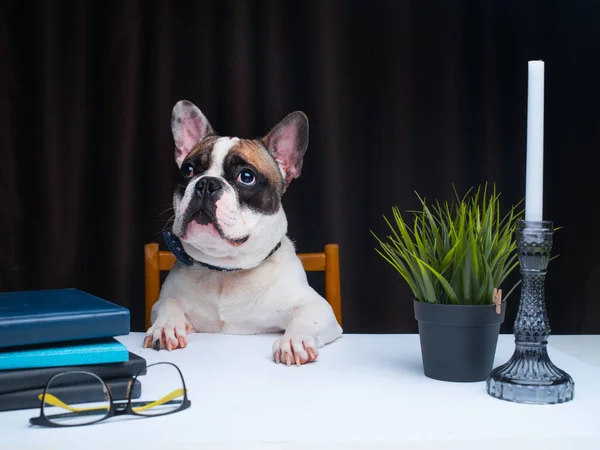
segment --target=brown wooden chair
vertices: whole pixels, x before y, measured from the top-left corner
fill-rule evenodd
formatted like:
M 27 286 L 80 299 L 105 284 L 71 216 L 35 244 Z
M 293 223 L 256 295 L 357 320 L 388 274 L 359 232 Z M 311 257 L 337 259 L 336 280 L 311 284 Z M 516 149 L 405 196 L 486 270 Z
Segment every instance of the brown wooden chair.
M 324 271 L 325 279 L 325 298 L 331 306 L 338 322 L 342 327 L 341 292 L 339 250 L 338 244 L 326 244 L 324 252 L 312 253 L 301 253 L 297 255 L 302 262 L 305 271 Z M 144 248 L 145 260 L 145 320 L 146 330 L 150 325 L 150 318 L 152 307 L 159 297 L 160 287 L 160 271 L 170 271 L 177 259 L 171 251 L 160 251 L 158 243 L 147 243 Z

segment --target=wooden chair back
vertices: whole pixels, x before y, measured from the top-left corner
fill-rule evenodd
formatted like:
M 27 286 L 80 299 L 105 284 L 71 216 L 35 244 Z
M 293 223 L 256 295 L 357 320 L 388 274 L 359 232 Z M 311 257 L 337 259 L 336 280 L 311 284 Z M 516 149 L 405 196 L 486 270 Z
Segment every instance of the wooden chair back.
M 323 271 L 325 278 L 325 298 L 331 306 L 338 322 L 342 327 L 341 290 L 339 252 L 339 244 L 326 244 L 323 252 L 298 254 L 306 272 Z M 145 270 L 145 320 L 146 330 L 150 325 L 150 316 L 153 305 L 158 301 L 160 290 L 160 271 L 171 271 L 176 259 L 172 251 L 160 251 L 158 243 L 147 243 L 144 248 Z

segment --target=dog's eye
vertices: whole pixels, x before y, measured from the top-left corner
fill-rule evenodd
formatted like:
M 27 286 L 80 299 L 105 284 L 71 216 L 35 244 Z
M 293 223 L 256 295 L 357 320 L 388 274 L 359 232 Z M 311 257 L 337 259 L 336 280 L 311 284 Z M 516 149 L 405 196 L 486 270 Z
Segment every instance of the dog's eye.
M 181 172 L 184 178 L 191 178 L 194 174 L 194 168 L 192 164 L 190 163 L 184 163 L 181 168 Z
M 256 179 L 255 175 L 251 170 L 247 169 L 243 169 L 239 174 L 237 178 L 237 181 L 242 183 L 243 184 L 248 185 L 252 185 L 254 184 Z

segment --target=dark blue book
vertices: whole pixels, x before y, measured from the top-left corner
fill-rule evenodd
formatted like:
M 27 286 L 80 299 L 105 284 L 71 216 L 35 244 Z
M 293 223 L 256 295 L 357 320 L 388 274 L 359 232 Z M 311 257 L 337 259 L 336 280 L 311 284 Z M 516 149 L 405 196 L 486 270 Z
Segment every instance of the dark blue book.
M 126 361 L 114 363 L 90 364 L 79 365 L 70 367 L 59 366 L 9 370 L 0 370 L 0 396 L 5 393 L 21 391 L 39 388 L 43 388 L 51 378 L 59 373 L 69 370 L 76 370 L 90 372 L 105 380 L 131 377 L 132 378 L 138 374 L 143 375 L 146 373 L 147 363 L 145 359 L 134 353 L 130 352 Z M 4 352 L 14 350 L 10 349 L 0 350 L 0 355 Z M 17 347 L 20 349 L 24 347 Z
M 49 343 L 113 337 L 130 333 L 130 313 L 128 309 L 76 289 L 68 289 L 21 291 L 0 293 L 0 348 Z
M 82 383 L 74 385 L 64 385 L 53 388 L 51 393 L 62 401 L 70 405 L 92 402 L 106 402 L 102 389 L 99 389 L 97 384 Z M 27 409 L 40 409 L 41 405 L 41 399 L 44 393 L 44 387 L 0 394 L 0 411 L 7 411 Z M 142 388 L 140 379 L 133 380 L 133 378 L 123 378 L 119 379 L 104 380 L 111 393 L 114 400 L 127 400 L 130 388 L 131 390 L 131 398 L 136 399 L 140 398 Z

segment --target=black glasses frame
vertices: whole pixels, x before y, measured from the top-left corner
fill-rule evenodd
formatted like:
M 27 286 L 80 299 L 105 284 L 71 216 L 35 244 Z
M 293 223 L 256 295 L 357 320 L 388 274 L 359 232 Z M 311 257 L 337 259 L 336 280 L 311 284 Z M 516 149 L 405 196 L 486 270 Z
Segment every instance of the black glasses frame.
M 108 384 L 97 375 L 91 372 L 74 370 L 61 372 L 51 377 L 46 384 L 41 400 L 40 409 L 40 415 L 29 419 L 30 424 L 35 425 L 49 427 L 72 427 L 90 425 L 98 423 L 110 418 L 125 415 L 131 415 L 145 417 L 157 417 L 171 414 L 183 411 L 191 406 L 191 402 L 187 395 L 187 389 L 184 378 L 181 371 L 175 364 L 168 362 L 158 362 L 149 365 L 144 369 L 137 373 L 132 379 L 132 383 L 128 393 L 127 400 L 115 401 Z M 48 388 L 55 378 L 68 373 L 80 373 L 90 375 L 99 380 L 103 385 L 109 397 L 109 412 L 102 417 L 96 420 L 79 424 L 62 424 L 54 422 L 45 415 L 44 408 L 44 403 Z M 152 401 L 136 401 L 132 402 L 133 387 L 138 377 L 144 373 L 150 368 L 158 365 L 169 365 L 174 367 L 180 375 L 183 387 L 183 400 L 177 409 L 157 414 L 141 414 L 134 411 L 133 407 L 143 406 L 154 402 Z M 74 413 L 64 413 L 68 415 Z M 63 414 L 58 415 L 63 417 Z

